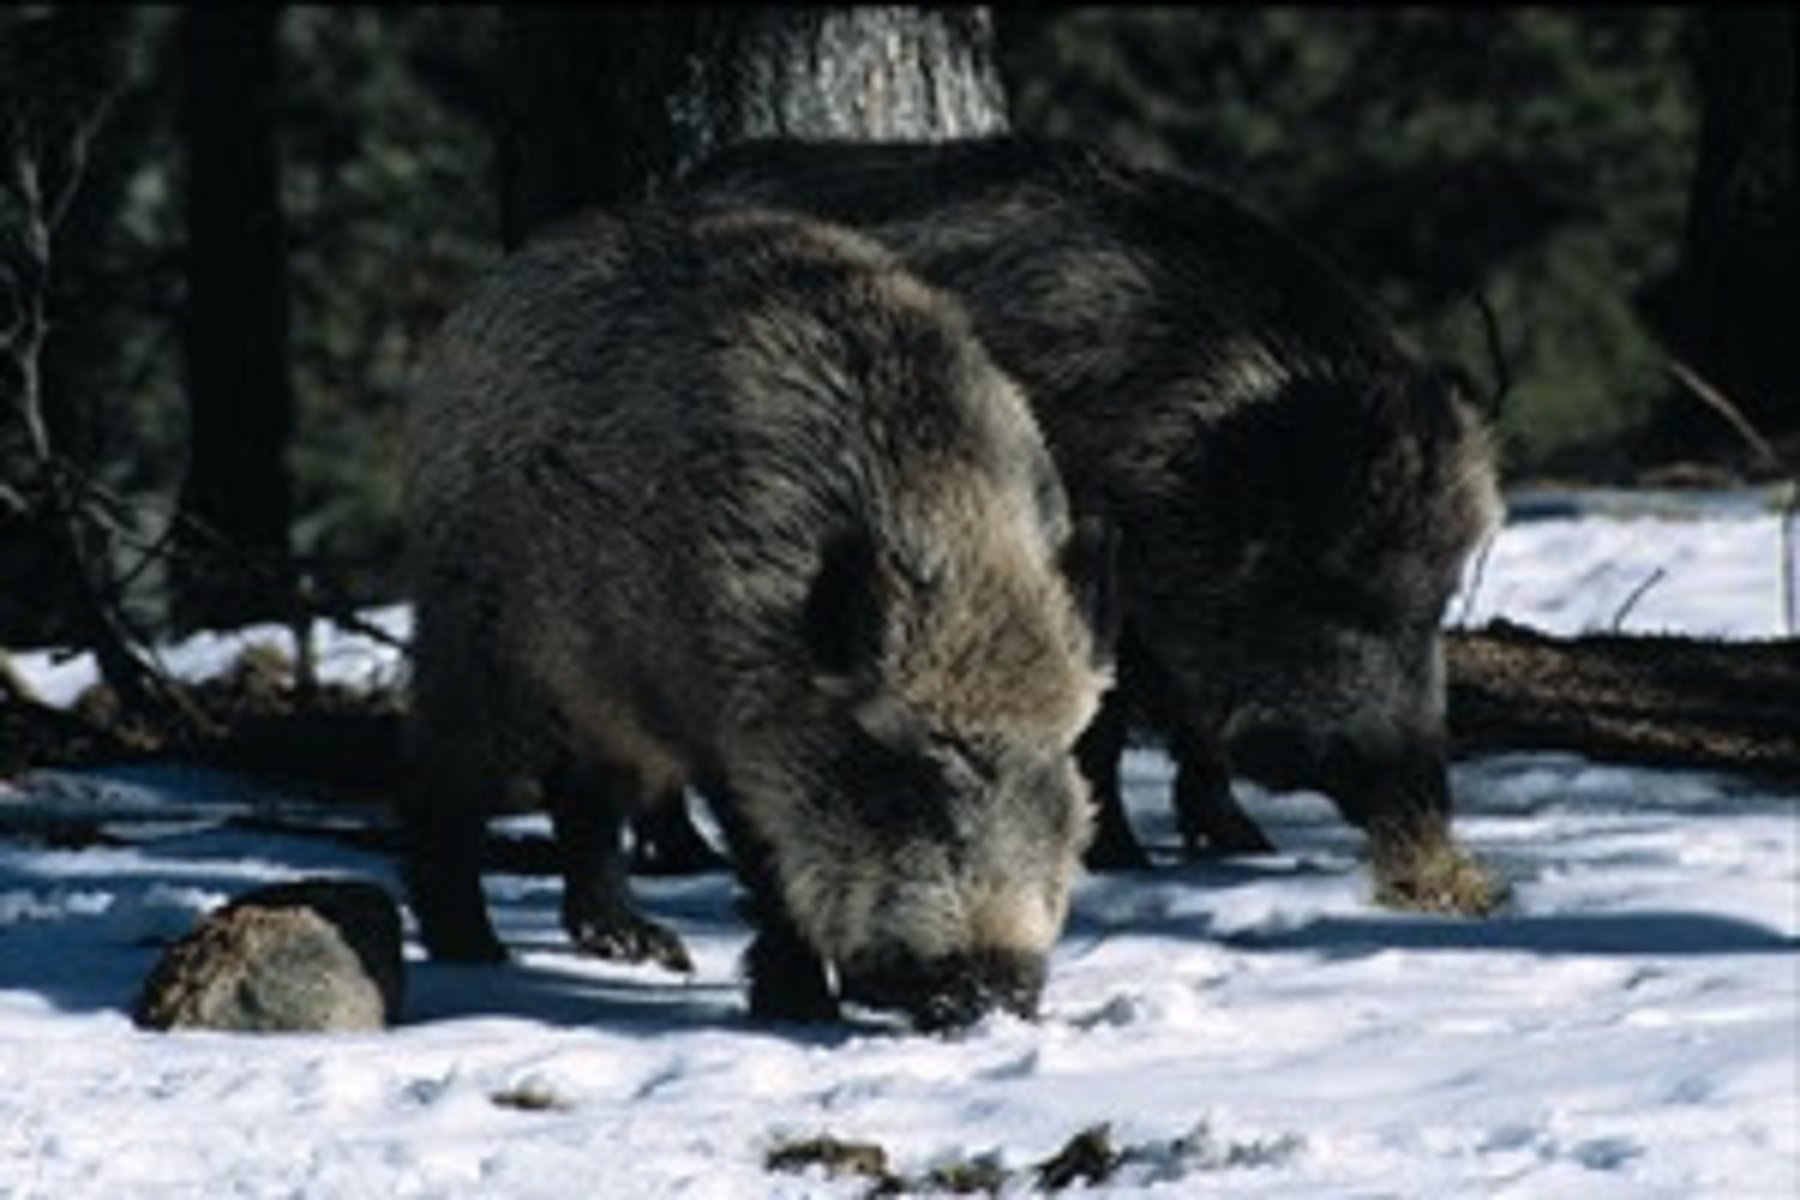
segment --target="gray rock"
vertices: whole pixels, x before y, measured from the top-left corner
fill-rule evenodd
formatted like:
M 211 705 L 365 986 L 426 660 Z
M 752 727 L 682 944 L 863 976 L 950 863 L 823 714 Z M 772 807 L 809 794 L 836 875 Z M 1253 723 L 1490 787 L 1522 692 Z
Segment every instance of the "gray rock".
M 198 1028 L 240 1032 L 366 1031 L 384 1028 L 399 1017 L 404 987 L 401 921 L 397 906 L 384 888 L 365 881 L 320 878 L 270 886 L 247 893 L 209 915 L 193 931 L 170 948 L 150 974 L 133 1013 L 139 1026 L 154 1029 Z

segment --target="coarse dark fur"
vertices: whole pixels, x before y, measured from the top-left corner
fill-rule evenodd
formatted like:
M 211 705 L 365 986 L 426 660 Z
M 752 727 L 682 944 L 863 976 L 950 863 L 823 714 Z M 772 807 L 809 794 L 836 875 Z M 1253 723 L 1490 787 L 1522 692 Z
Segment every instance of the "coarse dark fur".
M 638 913 L 628 896 L 619 838 L 621 821 L 691 780 L 715 803 L 760 931 L 749 955 L 752 1007 L 766 1015 L 822 1017 L 837 1011 L 825 967 L 835 968 L 844 997 L 906 1010 L 922 1025 L 957 1023 L 996 1005 L 1030 1010 L 1090 827 L 1087 792 L 1070 752 L 1104 688 L 1103 652 L 1076 602 L 1090 578 L 1052 462 L 1024 400 L 978 345 L 958 304 L 920 284 L 874 243 L 815 222 L 755 211 L 673 210 L 577 219 L 506 260 L 452 316 L 425 358 L 411 413 L 407 506 L 417 617 L 407 816 L 410 894 L 429 950 L 440 958 L 479 959 L 501 955 L 480 891 L 482 817 L 510 797 L 547 804 L 565 863 L 564 923 L 577 942 L 597 955 L 686 965 L 677 936 Z
M 705 166 L 687 186 L 706 197 L 788 207 L 856 227 L 898 252 L 913 271 L 962 298 L 986 347 L 1027 391 L 1077 509 L 1117 518 L 1124 627 L 1117 688 L 1082 746 L 1100 807 L 1097 865 L 1142 863 L 1119 802 L 1117 773 L 1128 722 L 1149 720 L 1177 758 L 1176 811 L 1189 849 L 1263 850 L 1269 843 L 1229 792 L 1233 770 L 1325 790 L 1377 843 L 1449 836 L 1439 624 L 1465 559 L 1494 524 L 1499 508 L 1490 438 L 1451 372 L 1421 363 L 1350 286 L 1305 247 L 1212 185 L 1184 175 L 1129 168 L 1091 149 L 1030 139 L 1005 138 L 934 144 L 756 142 L 737 146 Z

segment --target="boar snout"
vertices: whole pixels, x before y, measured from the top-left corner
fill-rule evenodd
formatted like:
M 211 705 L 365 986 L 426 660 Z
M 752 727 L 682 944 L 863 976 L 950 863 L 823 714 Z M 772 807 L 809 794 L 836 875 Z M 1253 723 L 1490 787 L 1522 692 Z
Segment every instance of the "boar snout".
M 1034 1020 L 1048 970 L 1045 955 L 1013 950 L 983 950 L 925 959 L 903 952 L 867 956 L 844 965 L 841 973 L 843 998 L 868 1007 L 905 1012 L 921 1032 L 941 1032 L 968 1026 L 992 1012 L 1003 1011 Z

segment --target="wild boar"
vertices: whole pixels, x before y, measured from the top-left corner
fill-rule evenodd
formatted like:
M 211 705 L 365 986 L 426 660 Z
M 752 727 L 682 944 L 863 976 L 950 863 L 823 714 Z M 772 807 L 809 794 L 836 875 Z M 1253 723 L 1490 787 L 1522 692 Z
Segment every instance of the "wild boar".
M 547 806 L 564 866 L 563 922 L 576 944 L 601 957 L 687 965 L 680 939 L 632 904 L 620 846 L 621 822 L 691 781 L 713 802 L 759 929 L 747 956 L 752 1011 L 775 1017 L 830 1018 L 843 998 L 907 1012 L 921 1028 L 960 1024 L 994 1008 L 1031 1012 L 1090 829 L 1089 796 L 1071 751 L 1106 685 L 1107 650 L 1088 614 L 1105 604 L 1101 530 L 1074 527 L 1052 460 L 1023 397 L 983 351 L 958 303 L 922 284 L 872 242 L 817 222 L 769 213 L 691 208 L 583 216 L 504 261 L 448 320 L 426 356 L 411 404 L 406 506 L 416 615 L 405 824 L 410 895 L 426 947 L 440 959 L 501 957 L 479 880 L 484 815 L 520 800 Z
M 1195 177 L 1127 167 L 1092 149 L 1016 137 L 932 144 L 753 142 L 726 150 L 685 183 L 690 195 L 786 207 L 854 227 L 895 250 L 913 271 L 962 299 L 988 352 L 1025 387 L 1078 513 L 1105 513 L 1117 521 L 1123 616 L 1118 685 L 1080 749 L 1101 809 L 1092 865 L 1142 865 L 1119 799 L 1117 769 L 1128 726 L 1147 724 L 1162 735 L 1178 765 L 1174 802 L 1186 847 L 1253 852 L 1270 844 L 1230 793 L 1233 771 L 1327 791 L 1350 821 L 1367 829 L 1378 865 L 1410 862 L 1417 847 L 1451 848 L 1439 626 L 1465 561 L 1499 514 L 1491 440 L 1458 370 L 1423 362 L 1361 296 L 1307 247 L 1216 187 Z M 1392 874 L 1383 882 L 1402 894 L 1432 885 Z

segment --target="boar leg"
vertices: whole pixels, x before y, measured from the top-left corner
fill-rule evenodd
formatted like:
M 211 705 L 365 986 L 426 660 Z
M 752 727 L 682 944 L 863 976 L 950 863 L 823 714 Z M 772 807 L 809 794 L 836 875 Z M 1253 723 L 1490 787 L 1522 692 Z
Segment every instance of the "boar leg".
M 1087 867 L 1095 871 L 1141 869 L 1149 866 L 1149 859 L 1134 835 L 1125 813 L 1120 787 L 1119 769 L 1128 734 L 1123 690 L 1115 687 L 1104 696 L 1100 709 L 1077 743 L 1076 753 L 1080 768 L 1090 785 L 1095 813 L 1095 836 L 1084 856 Z
M 642 915 L 631 900 L 622 841 L 623 814 L 642 788 L 633 773 L 618 769 L 589 766 L 558 772 L 550 787 L 549 804 L 563 877 L 562 923 L 577 948 L 596 957 L 618 962 L 654 962 L 674 972 L 692 972 L 692 961 L 676 933 Z
M 1273 853 L 1275 846 L 1241 807 L 1233 794 L 1229 767 L 1221 746 L 1214 739 L 1183 731 L 1171 746 L 1177 765 L 1173 801 L 1185 853 L 1192 858 L 1204 849 L 1212 854 L 1250 854 Z
M 1415 911 L 1451 912 L 1474 916 L 1489 915 L 1507 902 L 1507 884 L 1455 841 L 1450 824 L 1451 803 L 1447 760 L 1435 740 L 1422 747 L 1413 747 L 1390 759 L 1363 763 L 1362 779 L 1332 792 L 1346 818 L 1366 830 L 1377 901 L 1386 906 Z
M 1341 769 L 1339 785 L 1327 789 L 1347 821 L 1365 830 L 1374 849 L 1381 853 L 1421 845 L 1433 847 L 1450 843 L 1450 800 L 1447 758 L 1437 742 L 1420 739 L 1391 754 L 1362 756 L 1354 761 L 1352 769 Z
M 1421 820 L 1380 821 L 1368 826 L 1369 846 L 1376 901 L 1383 906 L 1410 911 L 1455 913 L 1468 916 L 1488 916 L 1508 901 L 1509 891 L 1506 882 L 1455 841 L 1446 820 L 1428 818 Z
M 503 961 L 506 952 L 493 931 L 482 889 L 480 869 L 485 826 L 484 794 L 472 775 L 441 766 L 425 765 L 410 772 L 401 812 L 405 850 L 404 882 L 425 949 L 434 960 L 464 962 Z
M 830 988 L 822 961 L 784 915 L 761 914 L 757 919 L 758 930 L 745 954 L 744 967 L 749 986 L 749 1005 L 752 1015 L 762 1020 L 804 1022 L 834 1021 L 841 1013 Z
M 724 791 L 715 785 L 704 788 L 729 844 L 734 864 L 747 893 L 739 909 L 756 931 L 743 959 L 751 1015 L 760 1020 L 802 1022 L 835 1021 L 841 1011 L 827 977 L 825 964 L 797 928 L 781 898 L 771 848 L 755 834 Z
M 712 847 L 694 824 L 685 793 L 678 789 L 654 800 L 647 811 L 637 814 L 632 821 L 633 836 L 632 869 L 638 873 L 658 876 L 692 874 L 721 869 L 727 864 L 722 856 Z

